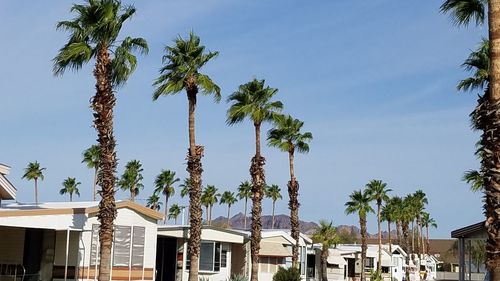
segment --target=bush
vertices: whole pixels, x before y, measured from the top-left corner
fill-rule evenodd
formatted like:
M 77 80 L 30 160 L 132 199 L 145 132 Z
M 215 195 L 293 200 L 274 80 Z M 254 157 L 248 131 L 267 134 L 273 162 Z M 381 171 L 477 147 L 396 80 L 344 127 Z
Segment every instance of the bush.
M 301 279 L 300 272 L 298 268 L 291 267 L 287 269 L 284 268 L 280 266 L 277 272 L 273 277 L 273 281 L 300 281 Z
M 248 281 L 248 278 L 246 276 L 242 275 L 232 275 L 230 279 L 227 281 Z

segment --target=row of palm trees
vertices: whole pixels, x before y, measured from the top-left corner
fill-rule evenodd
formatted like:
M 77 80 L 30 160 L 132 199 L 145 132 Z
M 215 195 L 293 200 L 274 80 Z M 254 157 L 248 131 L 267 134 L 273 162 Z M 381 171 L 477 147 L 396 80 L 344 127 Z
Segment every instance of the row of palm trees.
M 96 182 L 101 188 L 98 218 L 100 222 L 99 238 L 100 244 L 100 254 L 99 281 L 109 280 L 113 223 L 116 216 L 115 187 L 117 161 L 115 147 L 116 143 L 113 131 L 113 111 L 116 100 L 115 93 L 127 80 L 136 68 L 137 58 L 133 53 L 148 54 L 148 44 L 143 38 L 119 37 L 122 26 L 135 12 L 135 8 L 131 5 L 124 6 L 119 0 L 88 0 L 83 4 L 72 4 L 71 12 L 76 15 L 73 19 L 59 22 L 56 27 L 69 33 L 68 41 L 54 58 L 54 75 L 61 75 L 67 70 L 80 70 L 84 64 L 94 59 L 95 95 L 91 100 L 99 150 L 99 160 L 96 170 Z M 264 171 L 265 159 L 261 153 L 261 125 L 266 122 L 273 122 L 276 126 L 269 134 L 269 144 L 289 154 L 290 179 L 288 183 L 289 205 L 291 212 L 292 235 L 298 243 L 299 230 L 298 217 L 298 192 L 299 186 L 294 173 L 294 152 L 308 152 L 312 134 L 300 132 L 304 123 L 289 116 L 279 116 L 284 106 L 281 102 L 271 100 L 278 90 L 265 85 L 265 81 L 255 79 L 240 86 L 228 99 L 230 106 L 227 116 L 227 124 L 233 125 L 247 119 L 253 123 L 255 130 L 255 155 L 251 160 L 252 221 L 251 230 L 252 280 L 257 280 L 258 254 L 260 248 L 262 201 L 266 184 Z M 185 90 L 188 101 L 188 125 L 189 145 L 187 153 L 187 170 L 189 174 L 189 199 L 190 235 L 188 243 L 191 265 L 189 275 L 189 281 L 197 281 L 199 264 L 202 215 L 202 162 L 204 147 L 196 142 L 195 125 L 195 115 L 198 93 L 213 96 L 216 102 L 221 101 L 221 90 L 209 76 L 199 72 L 207 63 L 217 56 L 219 52 L 206 52 L 198 36 L 191 32 L 186 39 L 178 37 L 172 46 L 166 45 L 159 76 L 154 83 L 153 101 L 162 96 L 174 95 Z M 297 267 L 298 245 L 293 246 L 293 265 Z M 134 173 L 125 177 L 134 178 Z
M 449 13 L 454 24 L 458 26 L 468 26 L 469 24 L 482 25 L 486 23 L 488 28 L 488 38 L 481 43 L 478 49 L 470 55 L 463 65 L 466 71 L 473 72 L 473 76 L 463 80 L 458 84 L 458 90 L 479 90 L 478 96 L 478 103 L 475 110 L 471 113 L 473 128 L 481 132 L 481 137 L 477 147 L 477 154 L 481 163 L 481 169 L 476 173 L 469 174 L 479 179 L 475 187 L 484 191 L 484 203 L 485 225 L 488 236 L 485 249 L 486 255 L 486 266 L 490 274 L 491 280 L 500 280 L 500 188 L 500 157 L 500 148 L 498 144 L 500 140 L 500 31 L 500 0 L 445 0 L 440 8 L 442 13 Z
M 411 194 L 407 195 L 403 198 L 398 196 L 390 197 L 389 194 L 393 189 L 388 188 L 386 183 L 380 180 L 371 180 L 363 190 L 355 190 L 349 197 L 349 201 L 345 203 L 345 210 L 346 214 L 357 214 L 359 219 L 361 240 L 361 260 L 365 260 L 367 248 L 367 214 L 375 212 L 370 203 L 375 202 L 378 228 L 378 242 L 379 246 L 378 259 L 381 262 L 381 247 L 382 241 L 381 222 L 386 220 L 388 228 L 389 251 L 392 252 L 391 227 L 391 223 L 396 225 L 397 244 L 401 246 L 405 252 L 410 253 L 414 259 L 413 253 L 420 257 L 424 253 L 429 253 L 429 227 L 437 227 L 436 223 L 425 210 L 425 205 L 429 204 L 426 195 L 422 190 L 418 190 Z M 361 280 L 364 280 L 364 263 L 361 263 Z M 378 262 L 376 274 L 381 274 L 381 263 Z M 423 228 L 426 228 L 427 238 L 423 233 Z

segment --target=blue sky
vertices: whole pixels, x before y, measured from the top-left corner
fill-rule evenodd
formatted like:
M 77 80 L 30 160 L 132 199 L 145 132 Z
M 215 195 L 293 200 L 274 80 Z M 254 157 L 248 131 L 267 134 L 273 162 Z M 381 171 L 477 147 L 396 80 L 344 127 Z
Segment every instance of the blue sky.
M 305 121 L 305 129 L 314 134 L 310 154 L 296 156 L 296 173 L 300 183 L 301 219 L 316 221 L 323 219 L 333 220 L 335 224 L 357 224 L 357 217 L 344 215 L 344 204 L 353 190 L 361 188 L 372 178 L 383 179 L 400 197 L 421 188 L 429 198 L 428 209 L 440 227 L 430 233 L 435 237 L 447 238 L 453 229 L 482 220 L 481 196 L 471 192 L 460 179 L 464 170 L 479 167 L 473 149 L 479 134 L 470 131 L 468 114 L 474 107 L 476 94 L 458 94 L 455 89 L 456 82 L 466 75 L 459 65 L 487 31 L 484 27 L 461 29 L 452 26 L 448 17 L 439 13 L 439 1 L 321 1 L 311 2 L 283 0 L 267 1 L 209 1 L 137 1 L 137 14 L 124 27 L 122 35 L 146 37 L 150 47 L 150 55 L 139 58 L 138 67 L 126 86 L 119 90 L 115 116 L 115 127 L 120 175 L 127 160 L 138 159 L 143 163 L 146 189 L 138 197 L 144 199 L 152 193 L 154 177 L 163 169 L 175 170 L 180 178 L 186 177 L 184 160 L 187 147 L 187 100 L 184 93 L 152 101 L 152 81 L 158 76 L 164 45 L 194 29 L 208 49 L 220 51 L 220 55 L 203 70 L 218 83 L 225 98 L 240 85 L 256 77 L 279 89 L 277 98 L 284 102 L 286 112 Z M 68 200 L 57 193 L 66 177 L 76 177 L 81 183 L 81 200 L 91 199 L 92 172 L 81 163 L 81 152 L 96 141 L 96 133 L 91 126 L 92 118 L 89 102 L 94 90 L 91 64 L 77 73 L 68 72 L 62 77 L 53 77 L 51 60 L 67 38 L 67 34 L 55 30 L 56 21 L 70 19 L 70 1 L 53 2 L 49 5 L 42 1 L 4 1 L 0 14 L 1 58 L 0 69 L 0 122 L 2 130 L 0 161 L 12 167 L 10 179 L 18 189 L 18 201 L 33 202 L 33 183 L 20 179 L 28 162 L 38 160 L 47 170 L 45 179 L 40 185 L 41 201 L 61 201 Z M 226 103 L 214 104 L 211 98 L 200 97 L 197 113 L 197 141 L 205 146 L 203 182 L 216 185 L 220 190 L 234 190 L 241 181 L 249 178 L 248 169 L 253 150 L 253 126 L 248 122 L 230 127 L 225 124 Z M 278 184 L 285 193 L 288 176 L 288 155 L 265 147 L 267 182 Z M 286 200 L 278 202 L 277 212 L 288 213 Z M 376 230 L 375 216 L 370 216 L 368 228 L 373 234 Z M 225 215 L 226 207 L 217 207 L 215 215 Z M 264 213 L 270 213 L 272 203 L 265 201 Z M 116 198 L 125 199 L 129 194 L 119 191 Z M 171 202 L 186 203 L 177 194 Z M 233 211 L 242 210 L 242 204 L 238 203 Z

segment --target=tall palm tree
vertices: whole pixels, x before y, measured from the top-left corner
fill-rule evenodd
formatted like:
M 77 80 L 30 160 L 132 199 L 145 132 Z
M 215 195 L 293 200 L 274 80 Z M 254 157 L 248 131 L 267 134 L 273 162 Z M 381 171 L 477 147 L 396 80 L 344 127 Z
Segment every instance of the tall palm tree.
M 125 169 L 123 174 L 118 182 L 118 185 L 122 190 L 130 192 L 130 200 L 134 203 L 135 198 L 144 187 L 142 183 L 143 178 L 142 174 L 143 170 L 142 165 L 139 160 L 131 160 L 126 164 Z
M 322 245 L 321 260 L 321 281 L 328 281 L 327 274 L 327 260 L 329 253 L 328 251 L 330 247 L 339 243 L 340 243 L 340 237 L 338 236 L 336 227 L 333 226 L 333 222 L 329 222 L 321 220 L 318 228 L 314 232 L 312 236 L 313 243 L 319 243 Z
M 262 209 L 262 200 L 264 196 L 265 180 L 265 170 L 264 172 L 265 159 L 261 154 L 261 127 L 262 123 L 272 121 L 276 114 L 282 110 L 283 106 L 281 102 L 271 100 L 278 90 L 265 85 L 265 80 L 260 80 L 255 79 L 245 84 L 239 86 L 238 90 L 229 96 L 227 100 L 231 105 L 227 113 L 227 123 L 231 125 L 242 122 L 246 118 L 253 122 L 255 133 L 255 154 L 251 161 L 250 172 L 252 183 L 252 211 L 251 234 L 251 259 L 252 263 L 251 272 L 251 281 L 258 281 L 259 255 L 262 225 L 261 219 Z
M 230 228 L 230 209 L 233 204 L 237 202 L 237 198 L 235 196 L 234 192 L 226 191 L 221 195 L 220 202 L 220 204 L 226 204 L 228 205 L 227 222 L 227 227 Z
M 484 204 L 486 217 L 485 224 L 489 238 L 486 244 L 486 265 L 490 272 L 492 280 L 500 280 L 500 245 L 500 209 L 499 205 L 500 191 L 498 187 L 500 183 L 500 157 L 500 148 L 497 144 L 500 138 L 500 25 L 500 0 L 446 0 L 441 7 L 441 12 L 450 12 L 453 20 L 457 25 L 467 25 L 474 21 L 476 25 L 484 23 L 486 18 L 488 22 L 489 38 L 490 45 L 489 54 L 490 59 L 488 77 L 489 86 L 484 98 L 480 97 L 478 106 L 475 111 L 478 121 L 479 129 L 483 131 L 481 138 L 479 151 L 481 156 L 481 173 L 483 177 L 485 196 Z
M 73 196 L 73 194 L 80 196 L 79 190 L 77 186 L 81 184 L 81 182 L 77 182 L 75 178 L 71 178 L 69 177 L 62 182 L 63 188 L 58 192 L 62 195 L 67 194 L 69 194 L 70 202 L 72 202 Z
M 96 189 L 98 176 L 99 166 L 100 156 L 100 152 L 99 145 L 92 145 L 92 146 L 85 150 L 82 155 L 83 157 L 82 163 L 85 163 L 88 168 L 90 169 L 94 169 L 93 194 L 93 201 L 96 201 L 96 197 L 97 191 Z
M 161 205 L 160 198 L 156 192 L 154 192 L 149 198 L 148 196 L 146 207 L 148 207 L 154 210 L 158 211 L 161 209 Z
M 289 204 L 291 228 L 291 235 L 296 241 L 292 248 L 292 264 L 294 267 L 298 267 L 298 255 L 300 230 L 298 210 L 300 205 L 298 199 L 299 184 L 295 177 L 294 164 L 294 159 L 295 151 L 302 153 L 307 153 L 309 150 L 309 143 L 313 137 L 310 132 L 301 132 L 304 122 L 303 122 L 288 115 L 277 115 L 274 119 L 275 127 L 268 132 L 268 142 L 270 146 L 275 147 L 284 152 L 288 152 L 289 163 L 290 181 L 288 182 Z
M 391 231 L 391 225 L 394 221 L 394 208 L 391 201 L 392 197 L 382 208 L 380 213 L 381 221 L 383 221 L 387 222 L 388 237 L 389 247 L 389 252 L 393 253 L 392 252 L 392 248 Z
M 281 190 L 279 186 L 274 184 L 273 185 L 267 186 L 266 191 L 265 189 L 266 196 L 272 200 L 272 223 L 271 228 L 274 229 L 275 223 L 275 205 L 277 200 L 282 199 Z
M 120 40 L 118 36 L 123 25 L 135 12 L 135 8 L 131 5 L 123 6 L 119 0 L 88 0 L 83 4 L 73 4 L 71 10 L 76 16 L 72 20 L 59 22 L 56 27 L 70 33 L 69 40 L 59 51 L 53 61 L 54 65 L 53 71 L 55 75 L 62 75 L 67 69 L 78 70 L 85 64 L 95 58 L 95 65 L 93 73 L 95 78 L 96 95 L 90 100 L 94 111 L 94 126 L 98 134 L 98 141 L 101 152 L 98 177 L 98 184 L 101 188 L 101 200 L 99 206 L 98 218 L 100 222 L 99 236 L 100 250 L 99 281 L 106 281 L 110 280 L 111 254 L 111 249 L 113 238 L 113 222 L 116 216 L 116 208 L 114 194 L 117 162 L 115 148 L 115 140 L 113 132 L 113 110 L 116 100 L 114 91 L 125 83 L 136 67 L 137 59 L 132 52 L 137 51 L 144 54 L 148 52 L 148 47 L 145 39 L 126 37 Z
M 396 234 L 397 244 L 401 246 L 402 244 L 401 234 L 402 220 L 403 200 L 402 198 L 398 196 L 393 196 L 390 201 L 390 205 L 392 206 L 392 218 L 394 221 L 396 225 Z
M 183 198 L 189 195 L 190 185 L 191 187 L 189 178 L 185 178 L 181 184 L 179 186 L 181 189 L 180 194 L 182 199 Z
M 23 179 L 32 180 L 34 181 L 35 193 L 35 203 L 38 204 L 38 179 L 43 180 L 44 178 L 44 174 L 43 174 L 46 169 L 47 168 L 42 168 L 39 163 L 37 161 L 33 162 L 30 162 L 26 168 L 25 167 L 25 172 L 23 176 L 22 177 Z
M 248 181 L 244 181 L 242 182 L 241 182 L 238 188 L 238 196 L 239 200 L 243 200 L 243 198 L 245 202 L 244 205 L 244 229 L 247 229 L 247 208 L 248 198 L 252 198 L 252 186 L 250 182 Z
M 161 193 L 165 196 L 165 217 L 164 221 L 166 225 L 168 215 L 168 199 L 174 195 L 175 193 L 175 189 L 173 185 L 181 179 L 177 178 L 176 178 L 175 174 L 176 173 L 169 170 L 162 170 L 160 174 L 156 177 L 155 182 L 155 190 L 154 192 L 158 194 Z
M 202 215 L 201 204 L 202 168 L 201 159 L 203 155 L 203 146 L 196 144 L 195 133 L 195 111 L 197 103 L 197 95 L 200 90 L 202 94 L 213 95 L 215 101 L 219 102 L 221 97 L 220 93 L 220 89 L 207 75 L 200 73 L 200 69 L 213 58 L 217 56 L 219 52 L 205 52 L 205 46 L 200 44 L 200 38 L 191 32 L 188 39 L 184 39 L 179 36 L 174 42 L 174 46 L 168 46 L 164 48 L 166 53 L 162 58 L 164 65 L 160 70 L 160 75 L 154 83 L 156 89 L 153 95 L 153 100 L 157 100 L 162 95 L 173 95 L 185 90 L 188 98 L 188 110 L 189 146 L 187 158 L 187 171 L 189 172 L 191 185 L 190 194 L 189 214 L 190 218 L 190 236 L 188 240 L 189 253 L 191 265 L 189 271 L 189 281 L 198 281 L 199 260 L 201 237 L 201 227 Z
M 421 215 L 424 209 L 426 204 L 428 204 L 428 200 L 425 193 L 421 190 L 416 190 L 418 191 L 414 192 L 413 196 L 415 200 L 415 217 L 417 225 L 417 254 L 419 255 L 423 253 L 423 239 L 420 239 L 423 237 L 422 232 Z
M 175 221 L 176 226 L 177 224 L 178 216 L 180 215 L 181 211 L 181 209 L 179 205 L 177 204 L 172 204 L 170 208 L 169 207 L 169 211 L 168 218 L 170 219 L 174 219 Z
M 365 263 L 367 248 L 367 235 L 366 220 L 367 214 L 374 211 L 370 205 L 371 199 L 371 195 L 365 189 L 364 191 L 358 190 L 353 192 L 350 196 L 350 201 L 345 203 L 345 213 L 349 215 L 350 214 L 358 213 L 361 232 L 361 271 L 360 280 L 365 280 Z
M 399 212 L 399 218 L 401 222 L 403 239 L 402 238 L 403 243 L 401 245 L 404 251 L 408 254 L 406 259 L 406 263 L 409 264 L 410 258 L 414 259 L 413 250 L 410 246 L 409 228 L 410 222 L 413 222 L 415 217 L 414 199 L 413 195 L 409 194 L 409 195 L 405 196 L 400 207 Z M 406 280 L 409 280 L 409 269 L 408 267 L 405 273 L 406 277 Z
M 213 185 L 207 185 L 205 189 L 203 191 L 201 198 L 202 204 L 206 207 L 207 215 L 207 221 L 208 225 L 211 225 L 212 215 L 212 211 L 213 205 L 219 201 L 219 197 L 222 196 L 218 193 L 218 189 Z
M 426 250 L 425 252 L 428 256 L 429 254 L 429 245 L 430 247 L 429 239 L 430 241 L 429 234 L 429 228 L 432 227 L 437 228 L 437 224 L 435 220 L 432 218 L 431 218 L 429 213 L 425 212 L 423 212 L 422 217 L 422 223 L 425 228 L 426 226 Z
M 381 255 L 382 247 L 381 238 L 381 208 L 383 202 L 388 202 L 389 200 L 388 192 L 392 191 L 392 189 L 386 187 L 388 185 L 380 180 L 373 179 L 366 186 L 366 191 L 370 195 L 371 199 L 376 201 L 377 209 L 377 215 L 378 237 L 378 255 L 377 272 L 381 275 L 381 259 L 382 261 Z

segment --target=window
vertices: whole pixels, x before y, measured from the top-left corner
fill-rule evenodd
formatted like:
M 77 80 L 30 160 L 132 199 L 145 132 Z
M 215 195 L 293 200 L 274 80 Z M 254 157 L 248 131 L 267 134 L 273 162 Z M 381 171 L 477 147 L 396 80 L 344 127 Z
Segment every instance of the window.
M 306 248 L 304 247 L 300 247 L 300 263 L 301 275 L 305 275 L 306 265 Z
M 374 268 L 374 258 L 370 257 L 366 257 L 368 258 L 365 258 L 365 268 L 368 269 Z
M 91 237 L 90 260 L 90 266 L 94 266 L 99 263 L 100 260 L 99 255 L 99 242 L 98 237 L 99 225 L 97 224 L 93 224 L 92 227 Z
M 393 257 L 392 261 L 393 259 L 393 265 L 396 267 L 400 266 L 399 265 L 399 258 L 397 257 Z
M 389 273 L 389 267 L 382 266 L 381 269 L 382 273 Z
M 279 257 L 260 257 L 259 263 L 260 265 L 260 270 L 261 272 L 272 273 L 276 273 L 279 267 L 284 267 L 285 265 L 285 261 L 283 258 Z
M 133 266 L 142 267 L 143 265 L 144 256 L 145 236 L 145 227 L 142 227 L 134 226 L 133 229 L 132 245 L 132 249 L 131 266 Z
M 113 257 L 113 266 L 122 266 L 129 267 L 130 257 L 131 235 L 131 227 L 125 226 L 115 226 L 114 233 Z
M 200 246 L 199 269 L 201 271 L 208 271 L 219 272 L 221 265 L 221 243 L 217 242 L 202 241 Z M 188 251 L 186 266 L 186 270 L 189 270 L 190 266 L 189 252 Z
M 222 250 L 221 253 L 221 266 L 222 268 L 226 268 L 227 266 L 227 250 Z

